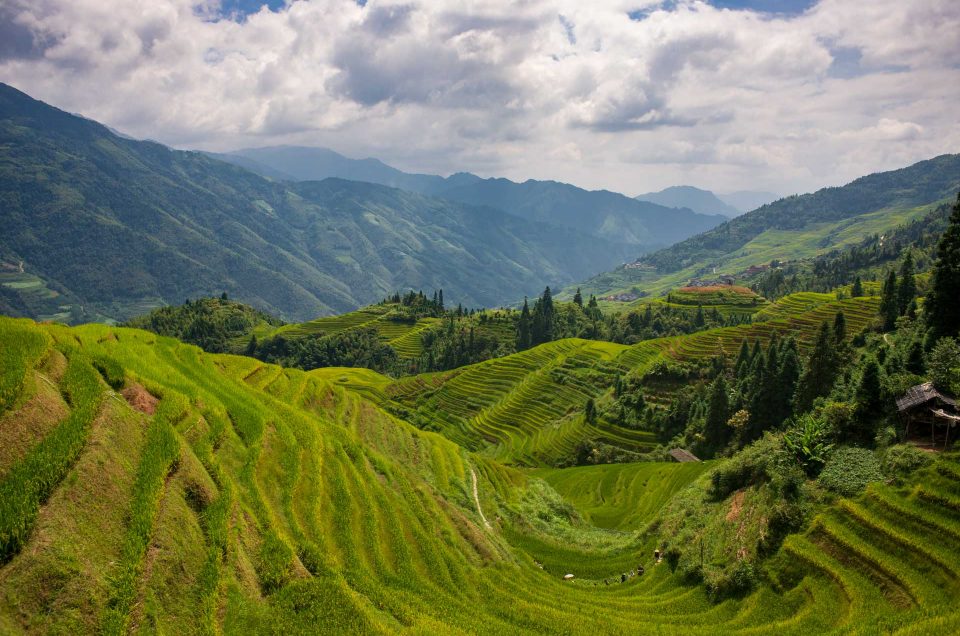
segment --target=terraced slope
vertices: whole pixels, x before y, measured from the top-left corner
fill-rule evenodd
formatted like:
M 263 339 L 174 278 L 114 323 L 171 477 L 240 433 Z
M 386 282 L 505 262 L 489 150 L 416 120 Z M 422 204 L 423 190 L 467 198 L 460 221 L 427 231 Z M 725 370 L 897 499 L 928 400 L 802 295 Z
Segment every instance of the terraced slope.
M 510 523 L 510 511 L 543 483 L 394 418 L 366 396 L 383 396 L 386 384 L 370 371 L 340 370 L 304 373 L 233 356 L 215 355 L 145 332 L 91 325 L 73 329 L 0 318 L 3 457 L 0 478 L 0 633 L 373 633 L 530 633 L 858 633 L 903 628 L 914 633 L 948 633 L 958 625 L 950 603 L 960 591 L 956 576 L 960 515 L 960 466 L 944 459 L 908 491 L 872 490 L 866 499 L 842 504 L 822 516 L 808 536 L 788 540 L 780 592 L 764 587 L 745 598 L 712 604 L 701 587 L 683 585 L 663 563 L 622 584 L 605 586 L 595 581 L 627 558 L 641 562 L 648 551 L 609 552 L 607 561 L 592 559 L 590 550 L 573 543 L 553 556 L 593 568 L 570 583 L 532 562 L 524 528 Z M 847 564 L 830 555 L 828 540 L 839 546 L 854 533 L 866 539 Z M 595 530 L 612 545 L 636 545 L 629 533 Z M 472 497 L 473 473 L 478 477 L 478 498 Z M 482 524 L 477 501 L 493 527 Z
M 587 466 L 560 469 L 543 469 L 536 471 L 535 475 L 545 480 L 568 501 L 572 503 L 584 518 L 594 526 L 622 531 L 637 530 L 652 519 L 669 498 L 691 483 L 712 466 L 712 462 L 666 463 L 642 463 Z
M 391 316 L 395 307 L 391 305 L 373 305 L 359 310 L 336 316 L 318 318 L 308 322 L 286 325 L 263 335 L 267 337 L 281 335 L 287 338 L 297 338 L 312 335 L 333 335 L 360 328 L 375 328 L 381 340 L 395 349 L 401 358 L 417 358 L 422 352 L 421 336 L 423 331 L 438 324 L 439 318 L 424 317 L 412 322 L 391 320 Z
M 598 398 L 610 390 L 618 374 L 649 369 L 655 362 L 663 360 L 694 362 L 723 353 L 733 361 L 743 341 L 767 343 L 774 334 L 795 336 L 802 348 L 813 341 L 823 320 L 832 322 L 837 311 L 845 312 L 849 334 L 855 334 L 874 319 L 879 299 L 872 297 L 841 300 L 826 294 L 799 294 L 786 297 L 764 310 L 764 320 L 745 325 L 709 330 L 684 336 L 645 341 L 632 346 L 575 339 L 556 341 L 519 353 L 445 373 L 400 379 L 385 390 L 388 396 L 421 427 L 439 431 L 456 443 L 502 461 L 527 466 L 551 466 L 570 455 L 581 440 L 592 438 L 642 452 L 656 445 L 652 433 L 605 425 L 589 424 L 582 411 L 587 398 Z M 668 399 L 665 394 L 651 396 L 655 402 Z

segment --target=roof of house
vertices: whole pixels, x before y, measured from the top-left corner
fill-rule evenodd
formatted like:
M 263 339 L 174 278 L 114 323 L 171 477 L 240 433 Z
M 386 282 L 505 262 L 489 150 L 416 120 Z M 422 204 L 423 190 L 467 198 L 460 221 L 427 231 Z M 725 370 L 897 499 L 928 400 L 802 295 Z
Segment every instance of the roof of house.
M 700 460 L 690 452 L 686 450 L 677 448 L 669 451 L 669 453 L 676 461 L 681 462 L 699 462 Z
M 956 406 L 956 400 L 943 394 L 936 389 L 930 381 L 911 388 L 902 396 L 896 400 L 897 408 L 901 412 L 926 403 L 934 399 L 938 399 L 947 404 L 955 408 Z

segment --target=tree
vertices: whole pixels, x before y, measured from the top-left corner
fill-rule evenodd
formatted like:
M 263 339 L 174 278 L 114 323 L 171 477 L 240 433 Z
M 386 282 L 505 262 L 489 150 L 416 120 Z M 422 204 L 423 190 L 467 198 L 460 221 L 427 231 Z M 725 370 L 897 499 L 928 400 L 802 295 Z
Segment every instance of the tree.
M 960 331 L 960 302 L 957 302 L 957 294 L 960 289 L 960 193 L 953 208 L 949 223 L 940 240 L 937 250 L 937 258 L 934 264 L 931 279 L 931 287 L 924 306 L 927 322 L 933 333 L 934 338 L 959 335 Z
M 852 428 L 845 437 L 850 441 L 862 444 L 870 444 L 873 440 L 877 427 L 877 421 L 884 413 L 879 363 L 871 357 L 865 363 L 856 392 L 856 410 Z
M 517 342 L 516 346 L 518 351 L 529 349 L 532 343 L 531 324 L 531 317 L 527 299 L 526 296 L 517 325 Z
M 956 380 L 960 378 L 958 371 L 960 367 L 960 346 L 954 338 L 945 337 L 938 340 L 929 355 L 927 363 L 930 379 L 939 390 L 952 393 L 952 386 Z
M 882 318 L 884 331 L 888 331 L 894 328 L 896 319 L 899 315 L 899 304 L 897 289 L 897 281 L 896 272 L 891 269 L 883 285 L 879 312 Z
M 580 288 L 578 287 L 573 298 L 573 302 L 581 308 L 583 308 L 583 301 Z
M 923 347 L 921 339 L 915 339 L 911 344 L 908 353 L 907 359 L 905 365 L 906 370 L 911 373 L 917 375 L 923 375 L 925 368 Z
M 864 293 L 861 278 L 860 276 L 857 276 L 853 284 L 851 292 L 851 297 L 855 298 L 864 296 Z
M 593 425 L 596 421 L 597 414 L 596 409 L 595 399 L 591 397 L 587 399 L 585 406 L 585 417 L 587 422 Z
M 779 385 L 776 404 L 775 421 L 781 423 L 791 417 L 794 404 L 793 400 L 801 372 L 798 350 L 795 341 L 791 338 L 785 342 L 780 355 Z
M 738 380 L 742 380 L 744 376 L 749 369 L 750 357 L 750 350 L 746 338 L 741 343 L 740 350 L 735 365 L 735 376 Z
M 807 364 L 799 380 L 794 401 L 794 411 L 800 413 L 809 410 L 816 398 L 828 395 L 832 388 L 838 367 L 838 360 L 829 322 L 823 321 L 813 348 L 807 360 Z
M 225 291 L 221 294 L 220 299 L 223 301 L 227 301 L 228 299 L 228 295 L 226 291 Z
M 914 272 L 914 264 L 912 252 L 908 250 L 901 265 L 897 294 L 898 315 L 905 315 L 909 306 L 916 296 L 917 290 Z
M 714 455 L 725 447 L 729 441 L 732 430 L 727 423 L 730 418 L 730 399 L 727 385 L 722 374 L 717 376 L 711 387 L 704 429 L 704 433 L 706 449 L 710 455 Z
M 841 346 L 845 343 L 846 337 L 846 322 L 844 313 L 840 311 L 836 313 L 833 329 L 833 335 L 836 345 Z
M 694 324 L 696 327 L 700 327 L 704 326 L 705 322 L 703 310 L 702 305 L 698 304 L 697 311 L 696 316 L 695 314 Z

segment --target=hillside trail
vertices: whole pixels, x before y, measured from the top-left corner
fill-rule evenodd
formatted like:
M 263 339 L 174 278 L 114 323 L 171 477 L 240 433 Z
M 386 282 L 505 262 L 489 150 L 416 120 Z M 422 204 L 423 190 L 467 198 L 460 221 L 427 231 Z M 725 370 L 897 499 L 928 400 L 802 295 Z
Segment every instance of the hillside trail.
M 471 467 L 472 483 L 472 488 L 473 496 L 479 515 L 483 522 L 484 526 L 488 529 L 493 529 L 483 512 L 480 503 L 478 493 L 478 482 L 475 470 Z

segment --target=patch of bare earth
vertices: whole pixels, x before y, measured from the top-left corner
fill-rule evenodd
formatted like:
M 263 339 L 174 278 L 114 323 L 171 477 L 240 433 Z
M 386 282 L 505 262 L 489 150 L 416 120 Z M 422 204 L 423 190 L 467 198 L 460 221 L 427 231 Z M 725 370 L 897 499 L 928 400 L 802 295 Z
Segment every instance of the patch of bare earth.
M 732 499 L 729 511 L 726 516 L 726 521 L 730 522 L 734 522 L 738 520 L 742 509 L 745 496 L 745 491 L 741 490 L 735 493 Z
M 148 415 L 152 415 L 155 413 L 159 400 L 142 386 L 136 383 L 132 383 L 122 390 L 121 394 L 132 408 Z

